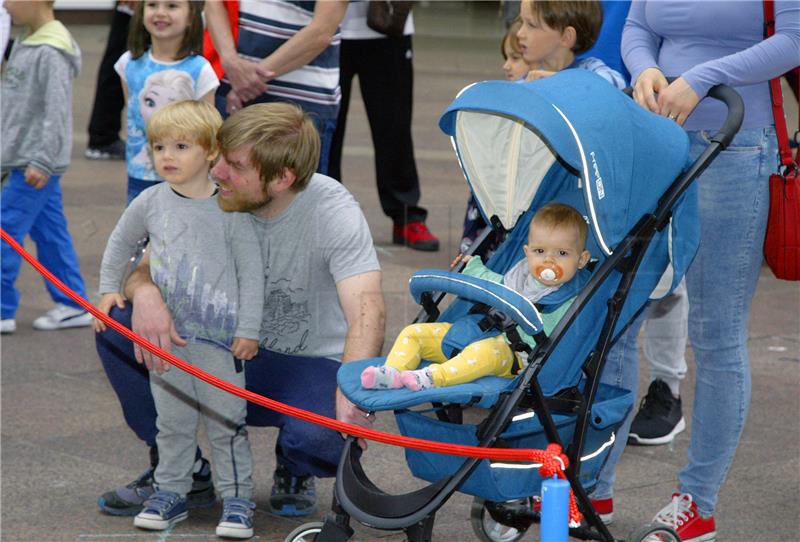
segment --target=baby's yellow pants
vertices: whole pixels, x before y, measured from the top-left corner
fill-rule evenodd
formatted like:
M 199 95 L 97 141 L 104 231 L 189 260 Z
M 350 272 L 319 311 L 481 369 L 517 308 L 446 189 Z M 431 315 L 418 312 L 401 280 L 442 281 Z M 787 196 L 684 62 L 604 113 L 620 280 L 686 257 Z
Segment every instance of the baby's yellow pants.
M 475 342 L 467 346 L 462 352 L 450 359 L 445 358 L 441 347 L 443 338 L 453 324 L 447 323 L 421 323 L 407 326 L 401 332 L 387 357 L 386 365 L 392 366 L 400 371 L 417 369 L 422 359 L 434 362 L 429 366 L 435 387 L 451 386 L 472 381 L 478 378 L 492 374 L 503 377 L 511 377 L 514 355 L 501 334 Z

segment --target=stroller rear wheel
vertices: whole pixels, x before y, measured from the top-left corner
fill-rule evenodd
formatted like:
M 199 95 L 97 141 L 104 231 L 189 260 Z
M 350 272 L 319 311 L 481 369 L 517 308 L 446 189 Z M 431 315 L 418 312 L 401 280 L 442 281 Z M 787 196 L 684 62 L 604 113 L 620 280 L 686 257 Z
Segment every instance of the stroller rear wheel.
M 486 504 L 484 500 L 476 497 L 473 501 L 470 515 L 471 525 L 476 536 L 483 542 L 515 542 L 521 539 L 528 528 L 520 525 L 514 527 L 506 525 L 494 519 L 487 509 Z M 509 504 L 512 508 L 531 509 L 527 499 L 523 499 Z M 529 526 L 530 522 L 525 522 Z
M 312 542 L 316 540 L 317 536 L 322 530 L 323 526 L 323 522 L 311 522 L 302 525 L 294 530 L 286 537 L 284 542 Z
M 643 526 L 636 530 L 627 538 L 627 542 L 681 542 L 679 535 L 671 528 L 662 524 L 652 523 Z

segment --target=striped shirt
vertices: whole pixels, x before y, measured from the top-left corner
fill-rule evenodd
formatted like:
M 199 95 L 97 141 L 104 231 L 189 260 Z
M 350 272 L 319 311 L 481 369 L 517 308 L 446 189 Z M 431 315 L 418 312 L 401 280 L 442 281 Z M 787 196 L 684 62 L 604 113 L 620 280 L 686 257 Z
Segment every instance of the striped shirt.
M 322 119 L 333 119 L 337 117 L 341 94 L 339 83 L 339 55 L 341 36 L 338 28 L 329 46 L 308 64 L 269 81 L 267 92 L 253 102 L 291 101 L 307 112 L 317 115 Z M 280 0 L 241 0 L 239 11 L 239 34 L 237 48 L 240 57 L 257 62 L 270 55 L 305 26 L 312 22 L 316 1 Z M 225 95 L 231 87 L 224 78 L 219 94 Z

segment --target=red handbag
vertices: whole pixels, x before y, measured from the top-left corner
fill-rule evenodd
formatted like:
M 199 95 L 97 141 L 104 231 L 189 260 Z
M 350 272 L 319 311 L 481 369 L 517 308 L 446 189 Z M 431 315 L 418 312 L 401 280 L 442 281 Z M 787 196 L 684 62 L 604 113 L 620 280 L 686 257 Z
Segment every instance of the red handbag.
M 779 148 L 780 164 L 779 171 L 771 175 L 769 181 L 770 200 L 768 221 L 764 245 L 764 254 L 766 262 L 777 278 L 794 281 L 800 280 L 800 174 L 798 174 L 798 158 L 800 158 L 800 148 L 792 158 L 783 106 L 783 99 L 779 77 L 770 81 L 770 87 L 775 125 Z M 765 0 L 764 5 L 766 36 L 771 36 L 774 32 L 773 1 Z M 795 67 L 795 83 L 799 85 L 800 69 Z

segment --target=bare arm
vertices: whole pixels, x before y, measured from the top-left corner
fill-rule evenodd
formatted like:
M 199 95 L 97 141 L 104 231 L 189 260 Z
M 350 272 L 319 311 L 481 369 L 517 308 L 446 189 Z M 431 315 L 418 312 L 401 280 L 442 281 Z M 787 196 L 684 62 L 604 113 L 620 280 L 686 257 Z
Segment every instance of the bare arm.
M 385 308 L 383 294 L 381 288 L 381 272 L 372 271 L 347 278 L 337 283 L 337 292 L 346 317 L 348 327 L 342 363 L 373 357 L 380 355 L 385 333 Z M 368 418 L 337 389 L 336 400 L 337 420 L 370 428 L 374 418 Z M 366 442 L 360 441 L 361 448 L 366 448 Z
M 259 64 L 239 57 L 230 27 L 230 22 L 227 11 L 222 1 L 210 1 L 205 3 L 204 11 L 208 30 L 226 76 L 233 89 L 243 101 L 249 101 L 264 93 L 267 87 L 267 83 L 274 75 L 259 67 Z
M 298 32 L 271 54 L 260 62 L 261 66 L 278 76 L 292 71 L 308 64 L 329 46 L 334 35 L 345 14 L 347 7 L 347 0 L 316 1 L 314 15 L 311 23 Z
M 163 300 L 159 288 L 152 282 L 149 267 L 149 250 L 142 258 L 138 266 L 130 275 L 124 287 L 124 294 L 132 303 L 132 330 L 150 342 L 170 353 L 172 343 L 182 346 L 187 343 L 179 336 L 174 326 L 170 312 Z M 134 343 L 134 351 L 137 361 L 146 365 L 150 369 L 160 373 L 169 370 L 169 364 Z

